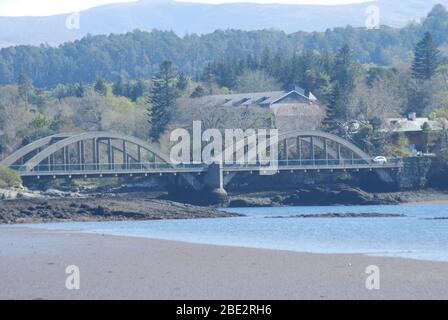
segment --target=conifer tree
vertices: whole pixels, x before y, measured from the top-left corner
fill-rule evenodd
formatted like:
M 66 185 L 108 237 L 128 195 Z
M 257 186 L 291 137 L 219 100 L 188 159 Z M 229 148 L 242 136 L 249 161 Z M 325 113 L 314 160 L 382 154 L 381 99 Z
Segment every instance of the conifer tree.
M 171 118 L 172 112 L 177 96 L 177 72 L 171 61 L 166 61 L 161 64 L 159 73 L 153 78 L 153 85 L 150 91 L 148 111 L 149 133 L 149 138 L 154 141 L 158 141 L 161 135 L 165 130 Z
M 340 131 L 342 124 L 348 120 L 348 103 L 351 95 L 354 89 L 354 79 L 355 75 L 354 64 L 350 48 L 347 44 L 340 49 L 335 58 L 335 60 L 332 78 L 333 83 L 333 87 L 331 91 L 327 108 L 327 114 L 324 123 L 329 131 Z
M 94 86 L 94 90 L 98 93 L 105 96 L 107 93 L 107 87 L 104 81 L 101 77 L 98 77 Z
M 198 98 L 202 97 L 206 95 L 206 92 L 204 88 L 200 85 L 198 85 L 194 90 L 190 96 L 192 98 Z
M 415 79 L 424 80 L 430 80 L 435 74 L 437 70 L 439 63 L 439 55 L 440 53 L 432 39 L 432 35 L 428 32 L 426 32 L 423 39 L 416 45 L 414 55 L 414 60 L 412 66 L 412 74 Z
M 337 82 L 332 90 L 330 95 L 329 102 L 327 106 L 327 111 L 326 116 L 324 120 L 324 124 L 328 131 L 337 133 L 340 131 L 341 123 L 347 120 L 347 105 L 348 101 L 346 96 L 342 91 L 339 84 Z

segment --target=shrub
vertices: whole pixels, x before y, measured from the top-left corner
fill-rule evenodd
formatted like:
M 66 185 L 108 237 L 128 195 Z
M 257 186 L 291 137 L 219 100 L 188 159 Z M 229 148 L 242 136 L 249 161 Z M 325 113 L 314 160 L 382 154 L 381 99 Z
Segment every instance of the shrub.
M 0 165 L 0 187 L 17 187 L 21 186 L 22 182 L 19 172 L 10 169 L 4 166 Z

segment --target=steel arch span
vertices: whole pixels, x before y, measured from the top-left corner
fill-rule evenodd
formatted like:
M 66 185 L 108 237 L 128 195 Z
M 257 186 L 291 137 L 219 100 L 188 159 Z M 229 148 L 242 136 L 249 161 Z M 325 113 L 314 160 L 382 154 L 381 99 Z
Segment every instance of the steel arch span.
M 122 165 L 131 162 L 142 163 L 141 151 L 145 150 L 150 153 L 162 163 L 174 168 L 175 166 L 167 155 L 157 146 L 135 137 L 109 132 L 85 132 L 83 133 L 63 133 L 43 138 L 26 145 L 3 160 L 0 164 L 10 167 L 20 167 L 21 172 L 30 172 L 45 162 L 49 169 L 53 164 L 56 153 L 63 151 L 63 165 L 78 164 L 80 171 L 85 163 L 85 145 L 89 143 L 92 147 L 90 151 L 92 160 L 91 165 L 100 164 L 99 146 L 106 146 L 107 152 L 108 164 L 114 164 L 115 153 L 117 152 L 122 155 Z M 369 155 L 352 143 L 333 134 L 320 131 L 304 131 L 298 130 L 284 133 L 278 137 L 279 145 L 279 161 L 298 160 L 332 160 L 355 159 L 360 160 L 364 163 L 372 163 Z M 76 144 L 76 161 L 71 163 L 68 147 Z M 128 148 L 127 145 L 132 145 L 138 148 Z M 345 158 L 343 153 L 345 149 Z
M 135 170 L 139 173 L 146 172 L 150 169 L 151 173 L 165 172 L 175 174 L 179 171 L 183 179 L 196 190 L 200 189 L 201 185 L 195 176 L 188 169 L 180 170 L 171 162 L 170 157 L 163 152 L 158 146 L 135 137 L 111 132 L 86 132 L 82 133 L 63 133 L 39 139 L 21 148 L 3 160 L 0 164 L 19 170 L 22 176 L 66 176 L 79 175 L 90 176 L 101 175 L 132 174 Z M 107 167 L 106 171 L 100 160 L 100 146 L 106 146 Z M 142 151 L 146 151 L 153 156 L 153 162 L 142 161 Z M 86 162 L 86 145 L 90 145 L 91 163 Z M 62 152 L 62 164 L 55 163 L 57 153 Z M 117 151 L 122 157 L 121 164 L 115 161 Z M 73 154 L 68 150 L 75 145 L 75 158 L 73 162 Z M 194 173 L 201 172 L 203 168 L 197 168 Z
M 13 165 L 17 163 L 28 155 L 34 153 L 40 152 L 40 149 L 45 147 L 55 141 L 67 138 L 76 134 L 73 133 L 62 133 L 42 138 L 24 146 L 7 157 L 1 161 L 1 164 L 8 167 Z M 23 164 L 24 162 L 20 163 Z
M 372 158 L 368 154 L 351 142 L 336 135 L 327 132 L 319 131 L 310 131 L 297 130 L 284 133 L 279 136 L 279 143 L 283 143 L 283 148 L 289 149 L 288 141 L 291 139 L 296 139 L 297 145 L 295 146 L 297 154 L 297 156 L 301 157 L 300 151 L 303 142 L 307 143 L 311 149 L 311 158 L 316 159 L 316 155 L 313 153 L 315 147 L 323 151 L 325 159 L 330 158 L 340 160 L 342 159 L 341 148 L 345 149 L 351 153 L 351 158 L 355 157 L 368 163 L 370 163 Z M 330 142 L 333 146 L 329 146 Z M 288 154 L 283 156 L 288 156 Z
M 330 133 L 319 131 L 311 131 L 295 130 L 283 133 L 278 136 L 278 143 L 279 153 L 278 162 L 288 162 L 288 160 L 303 162 L 304 163 L 317 161 L 322 163 L 328 160 L 335 160 L 339 161 L 350 160 L 355 160 L 364 164 L 368 164 L 372 162 L 369 155 L 354 144 L 349 141 Z M 235 146 L 230 146 L 224 152 L 224 154 L 232 153 L 234 161 L 238 159 L 238 150 L 235 150 Z M 247 145 L 241 146 L 239 151 L 244 153 L 244 164 L 249 162 L 248 150 L 243 150 Z M 294 140 L 293 144 L 290 140 Z
M 130 160 L 137 161 L 141 161 L 141 151 L 145 150 L 153 155 L 162 162 L 168 165 L 173 166 L 168 156 L 161 151 L 159 147 L 135 137 L 109 132 L 86 132 L 77 134 L 71 133 L 59 134 L 43 138 L 29 144 L 18 150 L 3 160 L 0 164 L 10 167 L 20 167 L 22 172 L 28 172 L 32 171 L 43 162 L 48 161 L 47 165 L 51 166 L 50 160 L 57 152 L 64 151 L 64 164 L 70 164 L 68 149 L 71 146 L 76 145 L 77 160 L 76 164 L 81 165 L 85 164 L 85 144 L 91 143 L 92 158 L 93 160 L 92 164 L 99 164 L 99 151 L 100 145 L 106 145 L 109 163 L 113 162 L 112 155 L 115 151 L 119 151 L 123 157 L 123 163 L 127 163 Z M 128 147 L 128 145 L 133 145 L 137 147 L 137 150 Z
M 146 150 L 153 154 L 163 162 L 171 165 L 171 162 L 168 156 L 161 151 L 160 148 L 154 145 L 135 137 L 115 133 L 103 132 L 86 132 L 66 138 L 53 144 L 29 160 L 24 164 L 24 168 L 27 172 L 32 170 L 43 161 L 47 159 L 52 155 L 61 150 L 71 145 L 84 142 L 89 140 L 96 142 L 93 152 L 93 164 L 99 164 L 99 159 L 98 155 L 99 151 L 99 141 L 108 141 L 117 140 L 123 142 L 123 147 L 122 151 L 124 154 L 123 161 L 125 165 L 128 162 L 127 157 L 131 153 L 127 150 L 126 143 L 134 144 L 139 148 Z M 110 143 L 110 147 L 108 152 L 112 152 L 112 143 Z M 137 155 L 139 161 L 141 155 Z M 108 163 L 112 163 L 111 158 Z M 110 153 L 108 157 L 112 158 Z

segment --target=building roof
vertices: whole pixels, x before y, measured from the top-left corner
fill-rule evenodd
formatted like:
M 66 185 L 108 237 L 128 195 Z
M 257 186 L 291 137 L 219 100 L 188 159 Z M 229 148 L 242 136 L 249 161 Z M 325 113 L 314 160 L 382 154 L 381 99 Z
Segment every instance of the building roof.
M 394 132 L 400 133 L 411 132 L 418 132 L 422 131 L 422 128 L 425 123 L 428 123 L 431 129 L 437 131 L 443 129 L 444 124 L 448 124 L 446 119 L 436 119 L 432 120 L 428 118 L 424 117 L 418 117 L 411 118 L 393 118 L 387 119 L 387 123 L 388 129 Z
M 213 95 L 208 97 L 220 103 L 224 106 L 235 106 L 256 105 L 264 107 L 268 107 L 274 104 L 283 102 L 287 99 L 292 97 L 299 101 L 303 103 L 312 103 L 317 101 L 316 97 L 312 93 L 306 94 L 304 90 L 300 88 L 296 88 L 296 89 L 288 91 L 275 91 L 267 92 L 245 93 L 234 94 L 218 95 Z

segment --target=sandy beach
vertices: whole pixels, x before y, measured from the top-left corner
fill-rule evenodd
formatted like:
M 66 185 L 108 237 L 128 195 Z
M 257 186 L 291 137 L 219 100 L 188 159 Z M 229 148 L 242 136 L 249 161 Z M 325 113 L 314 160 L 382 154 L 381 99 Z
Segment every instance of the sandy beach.
M 448 299 L 448 263 L 395 258 L 372 257 L 360 255 L 327 255 L 257 249 L 203 245 L 169 241 L 40 230 L 20 227 L 0 227 L 0 299 L 219 299 Z M 380 267 L 380 290 L 367 290 L 365 284 L 367 276 L 365 270 L 370 264 Z M 67 268 L 71 264 L 80 268 L 80 290 L 68 290 L 65 285 Z

